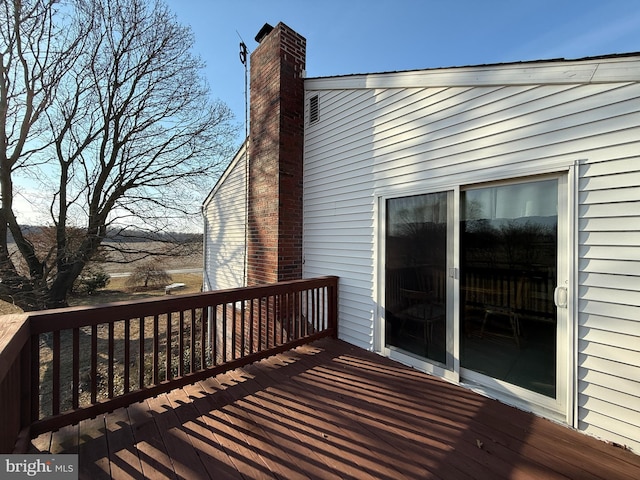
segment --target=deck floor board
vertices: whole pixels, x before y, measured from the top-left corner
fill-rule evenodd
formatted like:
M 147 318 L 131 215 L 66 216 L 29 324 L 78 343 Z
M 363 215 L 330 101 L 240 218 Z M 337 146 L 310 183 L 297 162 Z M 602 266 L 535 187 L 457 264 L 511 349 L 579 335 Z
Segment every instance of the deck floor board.
M 81 478 L 220 479 L 368 479 L 372 480 L 425 479 L 553 479 L 628 480 L 640 478 L 640 456 L 522 411 L 337 340 L 326 339 L 196 383 L 34 439 L 29 452 L 79 453 Z

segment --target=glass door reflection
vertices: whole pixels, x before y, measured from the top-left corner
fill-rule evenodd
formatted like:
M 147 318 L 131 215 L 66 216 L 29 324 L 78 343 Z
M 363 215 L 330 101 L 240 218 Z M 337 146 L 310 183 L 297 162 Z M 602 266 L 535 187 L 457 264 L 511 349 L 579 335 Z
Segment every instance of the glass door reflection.
M 553 398 L 556 394 L 557 315 L 553 294 L 557 279 L 558 219 L 558 183 L 556 179 L 467 190 L 461 196 L 460 263 L 461 267 L 460 300 L 460 349 L 462 367 Z
M 386 200 L 386 241 L 385 266 L 386 346 L 400 349 L 445 365 L 447 357 L 446 304 L 446 278 L 448 219 L 447 192 L 436 193 Z

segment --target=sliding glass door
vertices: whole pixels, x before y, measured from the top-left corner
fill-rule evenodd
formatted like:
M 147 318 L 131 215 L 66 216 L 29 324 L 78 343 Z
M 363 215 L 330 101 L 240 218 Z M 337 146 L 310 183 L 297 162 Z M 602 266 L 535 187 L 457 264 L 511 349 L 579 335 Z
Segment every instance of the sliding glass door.
M 447 313 L 447 300 L 446 275 L 448 256 L 448 230 L 449 204 L 447 191 L 387 200 L 386 206 L 386 296 L 385 300 L 386 310 L 386 345 L 442 364 L 446 363 L 448 346 L 446 325 Z
M 566 176 L 556 176 L 457 188 L 446 191 L 386 199 L 384 205 L 384 346 L 392 357 L 404 355 L 403 360 L 415 358 L 417 367 L 431 366 L 449 378 L 483 386 L 544 404 L 546 408 L 560 410 L 560 402 L 552 403 L 563 394 L 566 382 L 566 351 L 561 351 L 566 341 L 566 310 L 557 308 L 558 285 L 565 286 L 566 268 L 562 225 L 566 223 Z
M 558 180 L 552 179 L 542 181 L 502 185 L 467 190 L 461 193 L 460 264 L 460 326 L 460 355 L 462 367 L 498 380 L 553 398 L 556 394 L 556 381 L 557 309 L 554 303 L 554 290 L 557 284 L 558 270 Z

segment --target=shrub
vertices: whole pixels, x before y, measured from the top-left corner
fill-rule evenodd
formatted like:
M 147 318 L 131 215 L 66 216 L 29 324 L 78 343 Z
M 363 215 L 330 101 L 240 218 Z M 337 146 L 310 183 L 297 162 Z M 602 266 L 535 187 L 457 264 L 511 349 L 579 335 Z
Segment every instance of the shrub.
M 110 277 L 101 266 L 95 265 L 85 267 L 85 268 L 82 274 L 74 283 L 73 291 L 80 294 L 91 295 L 101 288 L 105 288 L 109 284 Z
M 168 283 L 171 283 L 172 277 L 160 266 L 158 261 L 151 261 L 136 267 L 132 274 L 126 281 L 126 286 L 134 290 L 154 288 L 162 287 Z

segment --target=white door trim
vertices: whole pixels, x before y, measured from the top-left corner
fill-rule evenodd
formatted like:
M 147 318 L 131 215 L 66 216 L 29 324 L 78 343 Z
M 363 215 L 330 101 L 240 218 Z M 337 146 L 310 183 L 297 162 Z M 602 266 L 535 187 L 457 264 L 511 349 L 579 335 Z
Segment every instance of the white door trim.
M 576 262 L 578 169 L 579 161 L 574 165 L 562 166 L 551 171 L 531 171 L 521 177 L 521 172 L 507 178 L 496 178 L 492 175 L 461 186 L 442 183 L 404 189 L 397 187 L 384 189 L 377 196 L 375 206 L 376 230 L 374 240 L 376 244 L 375 295 L 377 308 L 373 344 L 375 350 L 385 356 L 455 383 L 463 385 L 482 394 L 535 413 L 574 426 L 577 418 L 576 386 L 577 342 L 575 317 L 577 310 L 577 267 Z M 459 303 L 460 219 L 460 191 L 469 188 L 479 188 L 484 185 L 524 183 L 537 180 L 543 178 L 558 178 L 558 282 L 565 282 L 567 290 L 567 306 L 558 316 L 556 395 L 555 399 L 462 368 L 460 362 L 460 307 Z M 450 301 L 448 308 L 453 334 L 452 344 L 453 361 L 451 368 L 385 345 L 385 267 L 386 203 L 388 199 L 443 191 L 452 192 L 452 200 L 449 220 L 453 237 L 449 251 L 453 258 L 448 260 L 450 272 L 448 285 Z

